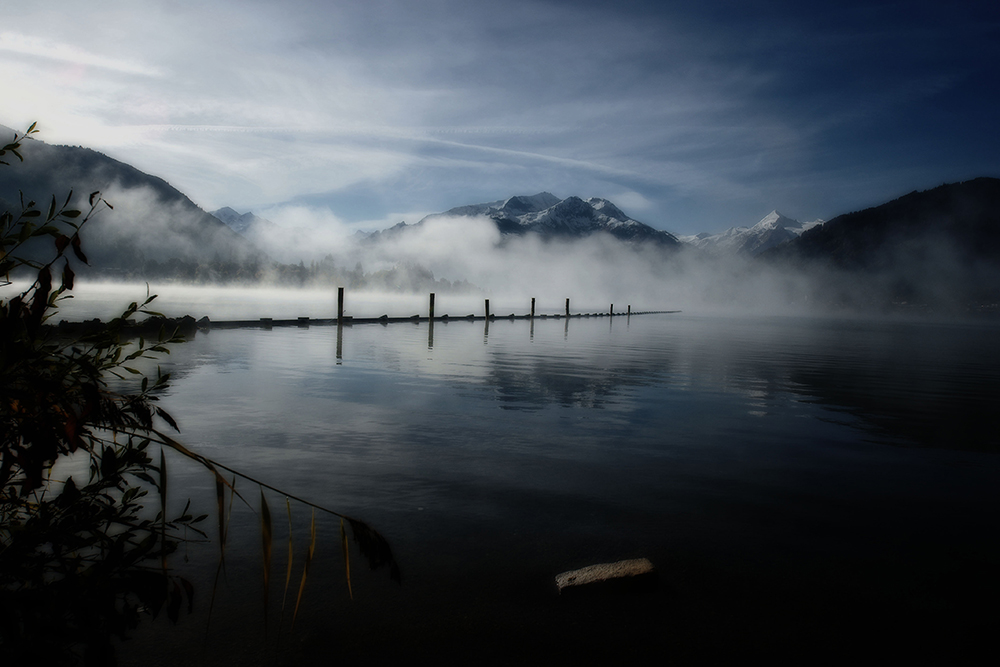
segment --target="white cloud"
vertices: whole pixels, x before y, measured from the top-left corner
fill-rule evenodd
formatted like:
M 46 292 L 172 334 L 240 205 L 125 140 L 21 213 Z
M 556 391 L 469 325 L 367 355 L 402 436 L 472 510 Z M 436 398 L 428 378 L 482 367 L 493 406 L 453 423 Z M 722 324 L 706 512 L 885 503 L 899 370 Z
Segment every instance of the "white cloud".
M 161 69 L 132 59 L 106 56 L 83 49 L 73 44 L 54 42 L 52 40 L 31 35 L 5 31 L 0 34 L 0 50 L 18 54 L 64 62 L 75 66 L 96 67 L 126 74 L 133 74 L 150 77 L 161 77 L 163 73 Z
M 653 206 L 652 202 L 641 194 L 634 191 L 626 191 L 622 192 L 618 192 L 605 198 L 610 200 L 623 209 L 629 211 L 641 212 L 650 210 Z
M 751 16 L 721 24 L 706 7 L 634 9 L 520 0 L 502 3 L 372 1 L 364 4 L 217 0 L 191 4 L 150 0 L 108 0 L 98 3 L 38 0 L 4 17 L 0 55 L 0 122 L 20 128 L 39 120 L 45 141 L 88 145 L 169 180 L 207 209 L 225 205 L 247 208 L 362 187 L 395 191 L 382 210 L 441 209 L 474 201 L 471 193 L 489 190 L 499 196 L 545 189 L 583 196 L 604 195 L 623 206 L 661 220 L 683 207 L 698 232 L 714 217 L 740 218 L 740 211 L 787 207 L 789 199 L 808 217 L 827 217 L 838 210 L 809 210 L 809 202 L 827 202 L 836 183 L 810 195 L 817 183 L 803 174 L 854 174 L 852 182 L 874 183 L 888 170 L 911 177 L 914 156 L 871 158 L 872 146 L 830 141 L 855 125 L 906 127 L 907 114 L 921 114 L 962 80 L 951 72 L 915 73 L 891 69 L 892 61 L 914 57 L 907 40 L 889 40 L 895 51 L 885 61 L 869 58 L 884 40 L 852 41 L 851 29 L 829 30 L 793 14 L 771 24 Z M 948 124 L 916 125 L 908 140 L 933 143 L 932 133 L 950 131 Z M 989 140 L 975 144 L 981 163 L 997 165 Z M 831 60 L 830 45 L 862 49 L 850 58 Z M 869 85 L 859 62 L 893 85 Z M 934 48 L 933 31 L 922 42 Z M 941 161 L 926 160 L 926 171 Z

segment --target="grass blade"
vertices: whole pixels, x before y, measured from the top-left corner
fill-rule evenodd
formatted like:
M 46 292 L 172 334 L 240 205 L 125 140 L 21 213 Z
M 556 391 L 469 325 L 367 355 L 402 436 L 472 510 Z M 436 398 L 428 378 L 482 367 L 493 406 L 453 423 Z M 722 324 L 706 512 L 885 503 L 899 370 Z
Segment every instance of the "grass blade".
M 349 545 L 344 520 L 341 518 L 340 527 L 343 554 L 344 558 L 347 584 L 350 599 L 353 600 L 353 595 L 351 583 L 349 551 Z
M 294 625 L 302 598 L 311 563 L 315 552 L 316 541 L 315 508 L 313 508 L 310 529 L 310 542 L 304 565 L 302 579 L 301 579 L 294 611 L 293 613 L 292 628 Z
M 164 574 L 166 574 L 167 568 L 166 535 L 167 497 L 168 484 L 167 471 L 164 451 L 161 446 L 160 457 L 160 487 L 161 509 L 161 563 Z
M 225 507 L 225 499 L 224 495 L 225 487 L 225 481 L 218 472 L 213 471 L 215 475 L 219 538 L 220 550 L 220 560 L 224 562 L 226 534 Z
M 262 488 L 260 489 L 261 507 L 261 528 L 263 559 L 263 591 L 265 634 L 266 636 L 267 626 L 268 595 L 272 553 L 271 554 L 272 541 L 272 528 L 270 511 Z
M 237 478 L 234 474 L 230 487 L 231 491 L 229 508 L 227 514 L 227 519 L 226 538 L 228 535 L 228 527 L 231 523 L 231 516 L 233 508 L 235 498 L 238 494 L 237 495 L 236 488 Z
M 286 497 L 286 503 L 288 518 L 288 549 L 286 573 L 286 578 L 282 600 L 281 613 L 283 618 L 288 591 L 292 572 L 293 556 L 292 514 L 290 502 L 290 499 Z
M 229 510 L 224 520 L 220 514 L 220 527 L 225 525 L 225 530 L 221 531 L 220 541 L 222 545 L 220 559 L 214 579 L 212 588 L 212 592 L 206 625 L 206 639 L 209 632 L 211 619 L 217 592 L 220 575 L 225 576 L 224 545 L 225 545 L 228 532 L 228 526 L 231 522 L 231 514 L 235 498 L 236 475 L 230 485 L 224 479 L 220 480 L 231 488 Z M 217 485 L 220 479 L 217 477 Z

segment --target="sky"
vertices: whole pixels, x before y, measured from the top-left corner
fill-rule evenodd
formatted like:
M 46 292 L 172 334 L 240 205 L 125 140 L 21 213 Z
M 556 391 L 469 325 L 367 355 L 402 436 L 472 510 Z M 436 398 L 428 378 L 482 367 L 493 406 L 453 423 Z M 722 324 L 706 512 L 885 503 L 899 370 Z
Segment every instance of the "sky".
M 290 209 L 352 228 L 377 229 L 463 205 L 546 191 L 559 196 L 605 197 L 635 219 L 680 235 L 752 224 L 774 209 L 799 220 L 827 219 L 922 189 L 979 176 L 1000 176 L 1000 4 L 994 2 L 861 2 L 599 1 L 313 0 L 95 0 L 91 2 L 34 0 L 5 9 L 0 27 L 0 124 L 22 130 L 37 120 L 43 142 L 91 147 L 169 181 L 207 211 L 225 206 L 266 215 Z

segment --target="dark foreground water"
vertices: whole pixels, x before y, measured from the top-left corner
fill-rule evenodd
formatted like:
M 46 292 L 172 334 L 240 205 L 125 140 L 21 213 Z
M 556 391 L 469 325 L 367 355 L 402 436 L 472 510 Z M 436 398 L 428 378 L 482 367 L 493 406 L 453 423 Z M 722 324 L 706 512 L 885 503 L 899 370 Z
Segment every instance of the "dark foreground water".
M 386 570 L 371 572 L 352 550 L 353 602 L 346 587 L 338 521 L 319 515 L 317 551 L 294 630 L 282 609 L 288 533 L 284 498 L 268 494 L 275 521 L 274 561 L 265 626 L 258 519 L 245 507 L 234 510 L 226 572 L 205 630 L 218 545 L 194 545 L 172 563 L 193 580 L 199 593 L 195 613 L 173 627 L 163 619 L 145 624 L 121 650 L 125 665 L 302 665 L 435 659 L 473 664 L 670 662 L 731 664 L 752 658 L 803 664 L 913 660 L 963 664 L 992 644 L 1000 616 L 1000 356 L 996 324 L 937 324 L 841 320 L 701 318 L 680 314 L 564 321 L 425 324 L 210 332 L 176 349 L 169 362 L 176 380 L 163 405 L 177 416 L 184 441 L 203 453 L 328 507 L 368 520 L 387 537 L 402 567 L 402 586 L 390 581 Z M 559 599 L 552 578 L 563 570 L 644 555 L 659 570 L 659 585 L 649 593 Z M 212 479 L 173 457 L 174 489 L 186 488 L 205 513 L 213 511 Z M 293 503 L 294 558 L 288 605 L 295 596 L 308 539 L 308 509 Z M 258 489 L 241 481 L 237 486 L 257 506 Z

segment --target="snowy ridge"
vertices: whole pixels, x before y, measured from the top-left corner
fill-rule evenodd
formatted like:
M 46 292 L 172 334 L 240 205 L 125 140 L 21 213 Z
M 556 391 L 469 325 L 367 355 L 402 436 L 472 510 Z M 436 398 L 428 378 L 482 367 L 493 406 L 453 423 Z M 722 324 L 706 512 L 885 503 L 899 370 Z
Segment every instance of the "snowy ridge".
M 486 216 L 493 220 L 503 235 L 521 235 L 529 233 L 536 233 L 545 237 L 582 237 L 603 231 L 622 240 L 642 242 L 651 241 L 665 245 L 678 245 L 677 238 L 667 232 L 656 229 L 629 217 L 610 201 L 594 197 L 586 200 L 573 196 L 561 200 L 547 191 L 529 196 L 520 195 L 493 202 L 457 207 L 443 213 L 425 217 L 421 222 L 440 217 L 471 216 Z
M 709 251 L 755 255 L 799 236 L 805 231 L 824 223 L 823 219 L 809 222 L 801 222 L 787 217 L 776 211 L 772 211 L 752 227 L 733 227 L 721 233 L 716 234 L 702 233 L 697 235 L 681 237 L 682 242 Z

